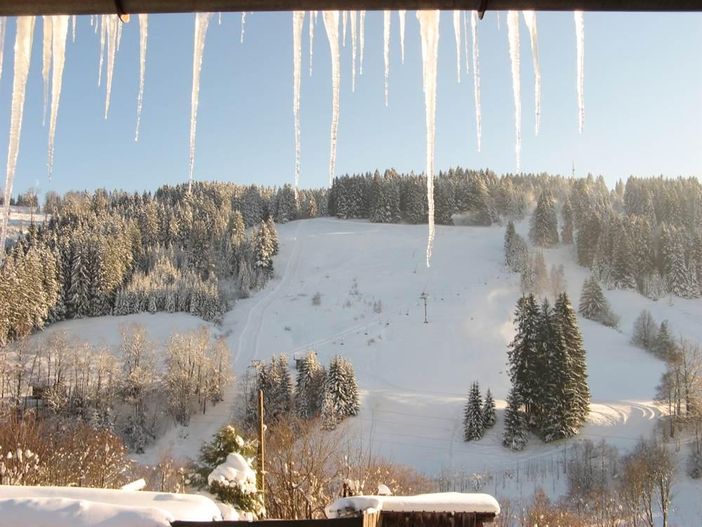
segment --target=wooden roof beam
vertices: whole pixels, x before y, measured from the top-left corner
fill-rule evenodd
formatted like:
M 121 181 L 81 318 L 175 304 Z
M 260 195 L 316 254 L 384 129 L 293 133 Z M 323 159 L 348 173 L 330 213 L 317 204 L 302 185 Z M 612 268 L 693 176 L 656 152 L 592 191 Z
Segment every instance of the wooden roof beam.
M 0 16 L 74 14 L 78 15 L 97 14 L 202 12 L 324 10 L 443 9 L 479 10 L 493 11 L 514 9 L 518 10 L 531 9 L 542 11 L 702 11 L 702 0 L 0 0 Z

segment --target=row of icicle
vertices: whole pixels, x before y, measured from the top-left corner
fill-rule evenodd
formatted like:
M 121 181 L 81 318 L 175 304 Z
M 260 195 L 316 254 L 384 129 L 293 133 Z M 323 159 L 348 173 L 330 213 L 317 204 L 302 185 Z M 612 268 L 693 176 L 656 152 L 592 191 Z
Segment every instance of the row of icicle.
M 340 66 L 339 25 L 341 25 L 341 46 L 346 47 L 347 29 L 350 25 L 352 56 L 351 91 L 355 90 L 357 61 L 358 73 L 362 75 L 365 43 L 365 11 L 322 11 L 322 18 L 330 48 L 332 67 L 332 113 L 330 139 L 329 184 L 333 181 L 335 173 L 341 73 Z M 437 64 L 440 11 L 416 11 L 420 27 L 426 130 L 426 165 L 429 233 L 426 254 L 427 267 L 430 262 L 434 232 L 434 213 L 433 190 Z M 14 54 L 14 70 L 10 127 L 0 248 L 5 244 L 10 202 L 19 147 L 26 85 L 30 63 L 35 17 L 18 17 Z M 53 171 L 54 143 L 60 98 L 69 20 L 75 42 L 76 16 L 43 16 L 42 76 L 44 85 L 44 121 L 49 103 L 49 85 L 51 89 L 49 127 L 48 166 L 49 177 Z M 468 17 L 470 21 L 472 48 L 472 64 L 477 150 L 481 149 L 482 127 L 478 33 L 478 13 L 454 10 L 453 27 L 455 36 L 457 81 L 461 81 L 461 43 L 465 39 L 465 71 L 470 72 L 468 34 Z M 100 36 L 98 87 L 102 82 L 103 63 L 107 58 L 104 115 L 108 117 L 116 55 L 120 45 L 123 24 L 117 15 L 93 15 L 90 24 Z M 211 13 L 196 13 L 195 20 L 188 175 L 189 190 L 194 180 L 195 146 L 200 77 L 206 35 Z M 297 10 L 293 15 L 293 102 L 295 150 L 295 166 L 294 185 L 298 190 L 301 168 L 300 92 L 301 84 L 302 35 L 306 12 Z M 515 110 L 515 150 L 517 171 L 521 164 L 521 109 L 519 12 L 510 10 L 507 14 L 508 38 Z M 541 83 L 536 16 L 534 11 L 523 11 L 522 16 L 529 32 L 535 81 L 535 134 L 540 131 Z M 584 118 L 583 86 L 584 82 L 584 28 L 582 12 L 575 12 L 577 70 L 578 130 L 582 133 Z M 135 139 L 138 140 L 143 102 L 148 28 L 148 15 L 138 15 L 139 27 L 139 82 Z M 389 106 L 391 11 L 385 9 L 383 16 L 384 101 Z M 313 43 L 318 11 L 309 11 L 308 16 L 309 74 L 312 74 Z M 406 11 L 400 9 L 398 13 L 402 64 L 405 58 L 405 33 Z M 0 17 L 0 79 L 2 74 L 3 48 L 7 20 Z M 244 41 L 246 13 L 242 12 L 240 40 Z

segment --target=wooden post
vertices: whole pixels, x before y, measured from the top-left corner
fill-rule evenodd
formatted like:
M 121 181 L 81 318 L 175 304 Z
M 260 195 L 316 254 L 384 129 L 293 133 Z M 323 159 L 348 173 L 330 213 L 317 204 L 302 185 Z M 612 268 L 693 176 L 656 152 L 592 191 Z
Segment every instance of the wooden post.
M 258 489 L 260 493 L 263 506 L 265 510 L 265 457 L 264 434 L 264 405 L 263 390 L 259 390 L 258 399 L 258 414 L 259 420 L 258 434 L 259 448 L 257 478 Z

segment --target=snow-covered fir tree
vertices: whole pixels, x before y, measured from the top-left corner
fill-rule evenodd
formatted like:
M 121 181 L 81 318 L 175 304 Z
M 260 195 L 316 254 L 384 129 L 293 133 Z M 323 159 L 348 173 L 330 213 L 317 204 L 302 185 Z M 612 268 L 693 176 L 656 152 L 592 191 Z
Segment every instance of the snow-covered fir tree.
M 328 370 L 324 391 L 322 412 L 324 421 L 337 423 L 345 418 L 358 415 L 360 408 L 358 388 L 353 367 L 349 361 L 338 354 L 331 361 Z
M 562 243 L 567 244 L 573 244 L 574 220 L 572 207 L 569 199 L 567 197 L 561 210 L 562 219 L 561 238 Z
M 296 383 L 295 400 L 295 406 L 297 415 L 303 419 L 311 419 L 321 414 L 326 378 L 326 371 L 319 361 L 315 352 L 308 352 L 299 363 Z
M 557 244 L 559 240 L 558 229 L 558 223 L 555 205 L 553 198 L 549 191 L 542 191 L 537 201 L 537 205 L 531 220 L 529 236 L 533 244 L 542 247 L 550 247 Z
M 505 429 L 503 439 L 503 445 L 508 448 L 515 451 L 522 451 L 528 442 L 528 429 L 526 416 L 522 409 L 522 402 L 518 393 L 513 386 L 507 397 L 507 406 L 505 410 Z
M 650 351 L 654 350 L 656 343 L 656 339 L 658 332 L 658 326 L 649 310 L 642 310 L 642 311 L 635 321 L 633 327 L 631 343 L 637 346 Z
M 610 327 L 616 327 L 620 318 L 612 312 L 609 304 L 598 282 L 593 276 L 584 281 L 579 304 L 578 312 L 585 318 L 599 322 Z
M 483 425 L 485 429 L 491 428 L 495 425 L 496 421 L 496 411 L 495 402 L 492 395 L 491 391 L 488 387 L 486 394 L 482 410 L 483 420 Z
M 480 440 L 484 434 L 485 428 L 483 413 L 483 405 L 478 382 L 473 382 L 470 389 L 464 412 L 464 441 Z

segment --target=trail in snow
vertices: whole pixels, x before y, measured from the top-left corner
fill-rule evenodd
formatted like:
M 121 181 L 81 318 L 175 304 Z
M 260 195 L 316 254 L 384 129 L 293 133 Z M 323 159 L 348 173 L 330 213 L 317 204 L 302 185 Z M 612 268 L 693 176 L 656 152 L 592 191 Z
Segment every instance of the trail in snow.
M 140 60 L 139 77 L 139 85 L 137 101 L 137 114 L 135 136 L 135 141 L 139 141 L 140 124 L 143 102 L 144 86 L 146 62 L 146 58 L 148 34 L 148 14 L 138 14 L 139 28 L 139 56 Z
M 425 102 L 426 146 L 426 167 L 428 210 L 428 236 L 426 252 L 426 266 L 430 267 L 433 244 L 435 235 L 434 214 L 434 195 L 433 188 L 434 166 L 436 95 L 437 65 L 438 51 L 440 11 L 436 10 L 429 11 L 417 11 L 417 15 L 420 25 L 422 56 L 422 65 L 423 87 Z
M 354 10 L 350 12 L 350 25 L 352 45 L 352 92 L 355 92 L 356 71 L 357 63 L 357 20 L 358 12 Z
M 323 14 L 323 20 L 329 43 L 332 66 L 332 114 L 330 138 L 329 186 L 332 184 L 335 172 L 338 123 L 339 118 L 340 72 L 339 39 L 338 31 L 339 21 L 339 11 L 325 11 Z
M 50 79 L 51 63 L 52 59 L 51 55 L 52 49 L 52 26 L 53 16 L 42 16 L 42 35 L 43 39 L 42 44 L 42 70 L 43 92 L 43 112 L 42 123 L 45 127 L 48 106 Z
M 383 31 L 384 53 L 384 91 L 385 105 L 387 108 L 389 101 L 389 79 L 390 57 L 390 42 L 391 20 L 391 10 L 384 10 L 383 14 L 384 16 Z
M 577 83 L 576 87 L 578 104 L 578 128 L 580 134 L 583 131 L 585 114 L 584 103 L 584 23 L 583 12 L 579 11 L 574 11 L 574 17 L 576 37 L 577 71 Z
M 453 27 L 455 39 L 456 55 L 456 60 L 457 82 L 460 83 L 461 81 L 461 10 L 453 10 Z
M 507 14 L 507 23 L 512 80 L 515 111 L 515 143 L 516 165 L 517 171 L 520 171 L 521 141 L 521 93 L 520 70 L 519 11 L 510 10 Z
M 101 84 L 102 75 L 104 59 L 106 43 L 107 29 L 107 21 L 110 15 L 102 15 L 97 18 L 96 27 L 96 32 L 98 24 L 100 27 L 100 46 L 99 61 L 98 82 L 98 86 L 102 85 Z
M 193 76 L 191 98 L 191 114 L 190 125 L 189 148 L 189 176 L 188 191 L 190 192 L 192 186 L 195 156 L 195 146 L 197 115 L 199 100 L 200 76 L 206 35 L 211 13 L 196 13 L 195 22 L 194 41 L 193 64 Z
M 27 79 L 31 60 L 32 43 L 35 23 L 35 16 L 21 16 L 16 19 L 16 32 L 14 52 L 13 84 L 7 161 L 3 203 L 4 211 L 0 236 L 0 247 L 4 248 L 7 237 L 7 232 L 13 184 L 19 149 Z M 0 259 L 4 257 L 5 253 L 3 249 L 0 253 Z
M 360 40 L 360 50 L 359 48 L 360 55 L 360 59 L 359 74 L 362 75 L 363 73 L 364 47 L 365 49 L 365 21 L 366 11 L 361 9 L 359 22 L 360 26 L 359 36 Z
M 309 75 L 312 76 L 313 52 L 314 36 L 315 28 L 315 24 L 317 16 L 317 11 L 310 11 L 308 26 L 309 52 Z
M 4 47 L 6 28 L 6 24 L 7 20 L 6 17 L 0 17 L 0 78 L 1 80 L 3 71 L 4 51 Z
M 67 40 L 69 17 L 68 15 L 52 16 L 52 55 L 51 108 L 48 147 L 48 170 L 49 178 L 51 178 L 54 164 L 54 154 L 55 136 L 62 84 L 62 80 L 65 62 L 66 40 Z
M 398 10 L 399 22 L 400 39 L 401 51 L 401 63 L 404 64 L 405 56 L 405 36 L 406 14 L 406 10 Z
M 117 52 L 119 27 L 121 23 L 117 15 L 106 15 L 103 19 L 103 24 L 107 24 L 106 34 L 107 38 L 107 69 L 106 90 L 105 113 L 105 119 L 107 118 L 109 110 L 113 77 L 115 58 Z
M 536 17 L 535 11 L 527 10 L 522 12 L 524 20 L 529 32 L 532 55 L 532 60 L 535 79 L 535 134 L 538 135 L 540 126 L 541 102 L 541 77 L 540 62 L 538 44 L 538 37 Z
M 295 144 L 295 172 L 294 187 L 297 192 L 299 184 L 301 165 L 301 147 L 300 102 L 301 69 L 302 51 L 302 33 L 305 15 L 305 11 L 294 11 L 293 16 L 293 104 Z
M 474 95 L 474 100 L 476 120 L 477 149 L 479 153 L 481 150 L 481 136 L 482 136 L 480 82 L 479 51 L 477 23 L 478 25 L 478 15 L 476 10 L 471 11 L 471 27 L 473 51 L 473 73 Z

